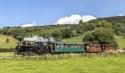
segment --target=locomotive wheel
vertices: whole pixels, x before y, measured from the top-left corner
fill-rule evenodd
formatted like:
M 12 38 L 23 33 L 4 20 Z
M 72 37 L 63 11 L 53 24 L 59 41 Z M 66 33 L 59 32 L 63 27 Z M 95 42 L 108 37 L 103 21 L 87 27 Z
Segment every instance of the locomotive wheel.
M 26 52 L 21 52 L 21 55 L 26 56 L 29 54 Z

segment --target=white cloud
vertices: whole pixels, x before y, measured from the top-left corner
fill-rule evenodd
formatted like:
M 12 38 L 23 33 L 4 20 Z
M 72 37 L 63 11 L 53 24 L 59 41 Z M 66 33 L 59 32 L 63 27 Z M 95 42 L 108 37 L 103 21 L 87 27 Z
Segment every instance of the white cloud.
M 83 16 L 82 16 L 81 20 L 82 18 L 83 22 L 87 22 L 91 20 L 96 19 L 97 18 L 91 15 L 85 15 Z
M 125 16 L 125 14 L 120 14 L 117 16 Z
M 79 16 L 81 15 L 72 15 L 69 17 L 64 17 L 57 20 L 58 21 L 54 23 L 57 24 L 78 24 L 81 19 L 83 22 L 87 22 L 91 20 L 96 19 L 96 17 L 89 15 Z
M 24 24 L 20 27 L 31 27 L 36 26 L 36 22 L 34 22 L 30 24 Z

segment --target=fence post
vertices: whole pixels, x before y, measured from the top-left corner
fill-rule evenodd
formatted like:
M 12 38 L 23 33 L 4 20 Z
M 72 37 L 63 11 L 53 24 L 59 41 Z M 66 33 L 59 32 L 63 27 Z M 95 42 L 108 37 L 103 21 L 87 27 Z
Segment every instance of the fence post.
M 6 58 L 5 58 L 7 61 L 7 57 L 5 53 Z
M 37 60 L 39 60 L 39 58 L 37 54 L 36 57 L 37 55 Z
M 19 61 L 20 59 L 20 54 L 19 56 Z

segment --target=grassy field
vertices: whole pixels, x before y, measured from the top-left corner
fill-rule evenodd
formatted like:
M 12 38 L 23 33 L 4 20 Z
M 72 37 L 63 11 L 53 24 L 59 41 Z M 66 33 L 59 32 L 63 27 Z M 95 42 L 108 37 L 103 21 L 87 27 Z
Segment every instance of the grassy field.
M 9 37 L 5 35 L 0 35 L 0 48 L 8 49 L 15 48 L 16 44 L 17 44 L 17 40 L 12 37 L 9 36 Z M 6 43 L 6 38 L 9 38 L 9 43 Z
M 99 56 L 87 57 L 83 56 L 75 58 L 64 59 L 54 60 L 0 60 L 0 73 L 125 73 L 125 57 L 124 55 L 122 56 Z
M 125 38 L 124 38 L 121 36 L 115 36 L 115 38 L 118 44 L 119 48 L 125 48 Z M 82 43 L 82 38 L 84 37 L 80 36 L 77 36 L 79 37 L 75 37 L 63 39 L 64 42 L 78 42 Z
M 83 41 L 82 36 L 78 36 L 76 37 L 75 37 L 63 39 L 63 42 L 78 42 L 83 43 L 82 39 Z
M 117 42 L 119 46 L 119 48 L 125 48 L 125 38 L 121 36 L 115 36 Z

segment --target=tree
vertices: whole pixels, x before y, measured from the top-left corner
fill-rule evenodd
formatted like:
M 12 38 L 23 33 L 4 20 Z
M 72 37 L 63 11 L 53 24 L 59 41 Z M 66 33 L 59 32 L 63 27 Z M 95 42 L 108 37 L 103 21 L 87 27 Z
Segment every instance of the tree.
M 93 30 L 86 33 L 85 34 L 83 38 L 83 42 L 86 44 L 105 44 L 117 46 L 117 44 L 115 40 L 113 32 L 110 30 L 108 30 L 103 28 L 99 28 L 94 30 Z
M 102 20 L 101 21 L 97 21 L 84 23 L 82 25 L 84 26 L 82 27 L 84 32 L 90 31 L 95 29 L 99 28 L 112 29 L 112 23 L 108 21 Z
M 73 36 L 73 34 L 72 29 L 68 28 L 67 28 L 62 31 L 63 33 L 63 38 L 69 38 Z
M 6 38 L 6 43 L 9 43 L 9 38 Z
M 79 24 L 83 24 L 83 20 L 81 20 L 80 19 Z
M 17 39 L 20 43 L 20 45 L 23 39 L 23 37 L 17 37 Z
M 45 29 L 47 30 L 41 30 L 39 34 L 41 34 L 39 35 L 45 38 L 49 38 L 52 37 L 51 30 Z
M 102 21 L 98 21 L 96 27 L 102 27 L 108 29 L 112 29 L 112 23 L 108 21 L 104 20 L 100 20 Z
M 56 41 L 61 41 L 62 39 L 62 32 L 60 30 L 56 29 L 56 31 L 55 29 L 53 33 L 52 31 L 52 35 Z

